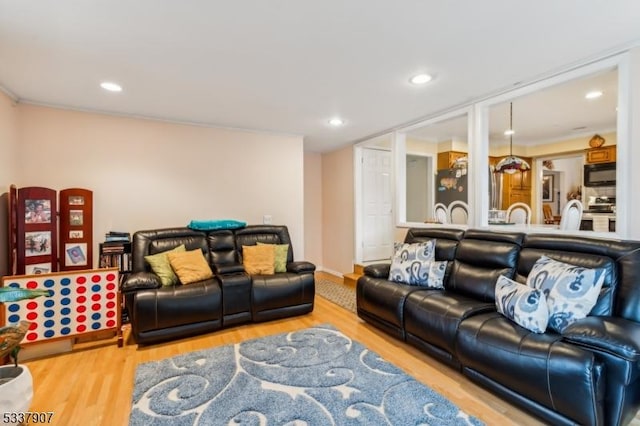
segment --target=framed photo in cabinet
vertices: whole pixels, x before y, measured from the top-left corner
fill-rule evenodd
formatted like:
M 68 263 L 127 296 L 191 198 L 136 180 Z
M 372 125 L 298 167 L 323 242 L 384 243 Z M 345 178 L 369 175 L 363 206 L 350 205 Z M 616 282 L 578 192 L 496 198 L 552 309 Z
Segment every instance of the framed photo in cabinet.
M 80 195 L 72 195 L 68 197 L 68 204 L 71 205 L 84 205 L 84 197 Z
M 69 233 L 69 239 L 82 239 L 84 234 L 82 230 L 70 230 Z
M 70 210 L 69 217 L 69 225 L 74 226 L 82 226 L 83 224 L 83 211 L 81 210 Z
M 25 266 L 25 274 L 30 275 L 34 275 L 50 273 L 51 271 L 51 264 L 49 263 L 41 263 L 37 264 L 30 264 Z
M 550 174 L 546 174 L 548 175 L 543 175 L 542 186 L 542 202 L 553 202 L 554 180 L 554 176 Z
M 33 232 L 25 232 L 25 257 L 31 257 L 38 256 L 51 255 L 52 251 L 51 238 L 51 231 L 35 231 Z
M 65 246 L 65 265 L 80 266 L 87 266 L 87 244 L 85 243 L 72 244 L 66 243 Z
M 43 199 L 25 199 L 25 223 L 30 224 L 47 223 L 51 223 L 51 200 Z

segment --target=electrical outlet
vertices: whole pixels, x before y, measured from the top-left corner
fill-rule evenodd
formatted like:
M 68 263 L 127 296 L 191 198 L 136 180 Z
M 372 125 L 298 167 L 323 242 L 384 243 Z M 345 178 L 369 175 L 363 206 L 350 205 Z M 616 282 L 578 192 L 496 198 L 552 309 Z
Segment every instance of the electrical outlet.
M 270 215 L 263 215 L 263 224 L 272 224 L 272 216 Z

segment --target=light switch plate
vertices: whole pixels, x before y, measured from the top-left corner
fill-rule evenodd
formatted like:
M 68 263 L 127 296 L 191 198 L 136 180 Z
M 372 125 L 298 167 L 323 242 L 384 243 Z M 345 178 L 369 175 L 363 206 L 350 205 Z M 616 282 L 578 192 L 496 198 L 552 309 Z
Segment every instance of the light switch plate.
M 263 224 L 272 224 L 272 216 L 270 215 L 264 215 L 263 218 Z

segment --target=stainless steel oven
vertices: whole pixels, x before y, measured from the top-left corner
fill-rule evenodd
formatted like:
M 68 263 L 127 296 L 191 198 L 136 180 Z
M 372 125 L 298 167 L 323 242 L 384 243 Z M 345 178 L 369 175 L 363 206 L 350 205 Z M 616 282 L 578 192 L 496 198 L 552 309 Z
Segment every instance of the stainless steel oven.
M 616 165 L 615 161 L 610 163 L 590 164 L 584 165 L 584 187 L 613 186 L 616 184 Z

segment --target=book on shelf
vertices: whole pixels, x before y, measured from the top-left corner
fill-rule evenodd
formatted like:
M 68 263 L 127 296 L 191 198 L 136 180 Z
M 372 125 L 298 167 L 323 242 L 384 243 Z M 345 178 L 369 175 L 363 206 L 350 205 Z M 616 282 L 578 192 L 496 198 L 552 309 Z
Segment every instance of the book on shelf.
M 122 272 L 127 272 L 131 270 L 132 264 L 132 259 L 129 253 L 103 253 L 100 257 L 100 268 L 116 267 Z
M 129 242 L 130 240 L 129 238 L 125 237 L 105 237 L 105 242 Z
M 110 231 L 105 234 L 105 242 L 129 242 L 131 238 L 130 234 L 129 232 L 115 231 Z

